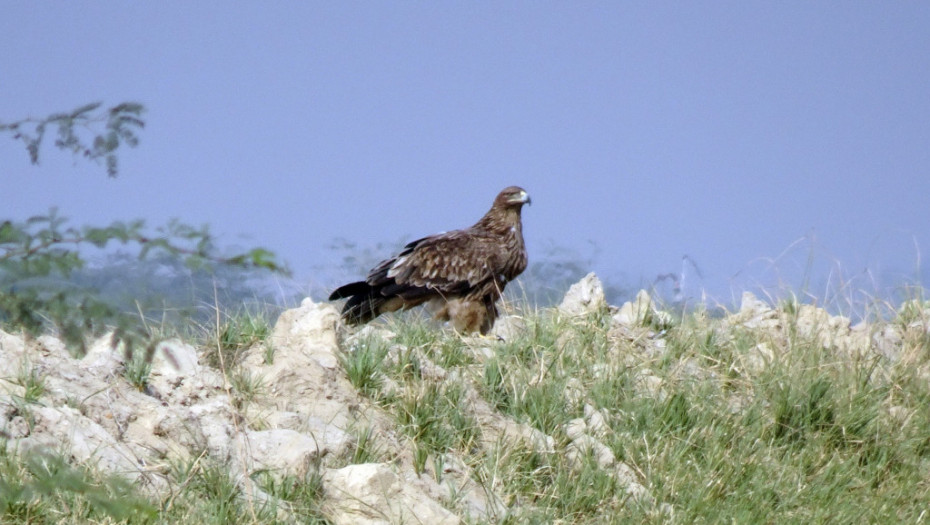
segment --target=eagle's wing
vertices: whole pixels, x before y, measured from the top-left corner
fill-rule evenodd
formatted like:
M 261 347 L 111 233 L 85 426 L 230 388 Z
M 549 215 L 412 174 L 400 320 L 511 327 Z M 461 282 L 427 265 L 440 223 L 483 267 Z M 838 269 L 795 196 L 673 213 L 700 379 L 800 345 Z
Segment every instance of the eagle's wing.
M 458 295 L 475 291 L 475 287 L 491 290 L 502 279 L 494 274 L 499 264 L 500 248 L 492 239 L 471 230 L 457 230 L 416 240 L 406 245 L 404 249 L 397 257 L 383 262 L 370 273 L 367 282 L 373 286 L 383 286 L 380 293 L 386 296 L 399 295 L 406 298 L 415 298 L 427 293 L 447 295 Z

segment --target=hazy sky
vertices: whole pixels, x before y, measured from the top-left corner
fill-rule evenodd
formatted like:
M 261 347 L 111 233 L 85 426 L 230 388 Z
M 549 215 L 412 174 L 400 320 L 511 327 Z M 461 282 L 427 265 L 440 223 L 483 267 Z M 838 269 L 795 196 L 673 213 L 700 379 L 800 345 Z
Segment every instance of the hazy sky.
M 523 213 L 530 258 L 538 260 L 554 245 L 596 256 L 594 270 L 620 280 L 649 282 L 659 273 L 678 271 L 685 253 L 700 266 L 704 278 L 688 277 L 687 293 L 698 296 L 702 286 L 718 294 L 773 273 L 768 262 L 788 250 L 777 265 L 792 285 L 799 282 L 786 268 L 805 264 L 811 248 L 820 271 L 839 265 L 848 279 L 862 279 L 866 268 L 878 281 L 916 273 L 920 250 L 930 254 L 930 2 L 729 2 L 108 2 L 3 2 L 0 29 L 0 121 L 39 117 L 94 101 L 139 101 L 148 108 L 139 148 L 121 151 L 121 177 L 108 180 L 103 169 L 46 146 L 40 167 L 31 166 L 22 145 L 0 136 L 2 218 L 23 219 L 56 205 L 78 225 L 144 217 L 153 226 L 176 216 L 191 224 L 210 223 L 224 244 L 263 245 L 283 256 L 301 279 L 333 284 L 347 275 L 328 246 L 335 237 L 371 246 L 470 225 L 485 212 L 498 190 L 515 183 L 529 190 L 534 204 Z

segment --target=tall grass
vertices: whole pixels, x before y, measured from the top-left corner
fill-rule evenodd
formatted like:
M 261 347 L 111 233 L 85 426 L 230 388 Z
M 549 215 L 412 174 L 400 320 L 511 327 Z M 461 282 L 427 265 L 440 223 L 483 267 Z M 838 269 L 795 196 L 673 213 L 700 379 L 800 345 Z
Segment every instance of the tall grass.
M 728 325 L 725 319 L 710 319 L 701 310 L 657 325 L 648 318 L 638 327 L 619 331 L 605 311 L 567 320 L 551 310 L 527 317 L 523 335 L 508 341 L 478 341 L 459 348 L 461 337 L 437 330 L 398 335 L 402 350 L 393 368 L 386 366 L 379 372 L 401 384 L 401 390 L 385 402 L 425 456 L 459 452 L 473 468 L 473 478 L 508 501 L 507 523 L 693 522 L 918 522 L 930 506 L 930 413 L 925 409 L 930 398 L 930 348 L 926 328 L 905 333 L 901 352 L 909 361 L 893 361 L 875 353 L 857 358 L 823 346 L 817 334 L 797 328 L 799 305 L 786 301 L 781 307 L 787 324 L 780 333 Z M 546 449 L 504 440 L 491 446 L 469 436 L 467 448 L 451 437 L 464 434 L 453 422 L 467 420 L 471 411 L 454 384 L 471 384 L 496 411 L 554 438 L 554 448 Z M 631 497 L 626 484 L 596 461 L 592 453 L 573 458 L 566 427 L 593 409 L 607 416 L 597 436 L 649 492 L 649 499 Z M 439 382 L 422 372 L 425 360 L 442 361 L 445 348 L 455 357 L 444 359 L 447 375 Z M 911 306 L 890 322 L 900 327 L 920 325 L 925 310 Z M 468 345 L 491 345 L 492 357 L 484 358 Z M 771 358 L 754 357 L 761 345 L 772 350 Z M 486 430 L 469 423 L 474 437 Z

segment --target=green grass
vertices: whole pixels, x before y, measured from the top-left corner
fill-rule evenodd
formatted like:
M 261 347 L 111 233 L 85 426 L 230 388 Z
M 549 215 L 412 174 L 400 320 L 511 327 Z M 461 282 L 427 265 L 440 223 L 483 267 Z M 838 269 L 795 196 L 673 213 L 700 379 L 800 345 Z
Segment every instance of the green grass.
M 477 360 L 454 334 L 433 330 L 431 338 L 417 326 L 395 339 L 412 345 L 400 350 L 396 362 L 383 370 L 403 387 L 386 404 L 415 444 L 414 461 L 418 471 L 443 452 L 462 454 L 473 468 L 473 479 L 504 496 L 510 507 L 506 523 L 560 522 L 565 523 L 635 522 L 660 523 L 768 522 L 772 523 L 916 521 L 930 505 L 930 404 L 930 386 L 914 372 L 930 369 L 930 353 L 924 331 L 909 331 L 903 337 L 908 363 L 875 358 L 856 359 L 821 346 L 816 333 L 806 335 L 796 326 L 800 305 L 790 301 L 783 304 L 784 328 L 776 334 L 732 325 L 698 314 L 647 322 L 633 338 L 610 337 L 610 318 L 600 312 L 586 318 L 564 319 L 549 311 L 528 319 L 525 335 L 505 342 L 491 342 L 493 358 Z M 459 379 L 438 383 L 421 373 L 424 357 L 469 380 L 485 400 L 499 412 L 555 438 L 555 450 L 534 449 L 525 443 L 503 442 L 491 447 L 479 445 L 480 427 L 463 443 L 452 438 L 475 423 L 453 387 Z M 607 425 L 599 439 L 623 462 L 634 470 L 653 498 L 643 502 L 629 496 L 623 484 L 589 457 L 568 461 L 570 441 L 564 433 L 568 421 L 585 416 L 585 405 L 603 411 Z M 893 324 L 922 326 L 923 312 L 909 306 Z M 762 343 L 773 350 L 773 358 L 747 366 L 748 357 Z M 638 386 L 644 373 L 659 383 L 655 391 Z M 460 429 L 455 421 L 469 421 Z M 888 409 L 896 405 L 898 417 Z
M 353 434 L 355 438 L 351 451 L 351 455 L 348 459 L 348 464 L 359 464 L 380 462 L 385 460 L 385 455 L 383 450 L 377 442 L 373 426 L 367 426 L 359 430 L 356 430 Z
M 63 521 L 74 522 L 100 522 L 108 520 L 147 522 L 152 521 L 158 515 L 155 506 L 141 497 L 130 484 L 116 477 L 103 475 L 84 468 L 72 467 L 63 459 L 54 455 L 32 454 L 25 458 L 9 453 L 5 447 L 0 447 L 0 523 L 54 523 Z
M 312 470 L 302 477 L 290 475 L 279 478 L 263 473 L 253 476 L 261 488 L 275 499 L 264 514 L 268 515 L 269 521 L 275 521 L 270 517 L 277 516 L 278 507 L 284 510 L 299 523 L 314 524 L 324 524 L 329 523 L 322 514 L 323 490 L 323 483 L 322 476 L 318 470 Z
M 615 407 L 617 433 L 610 444 L 617 456 L 639 466 L 646 473 L 656 499 L 673 505 L 678 522 L 860 522 L 913 521 L 930 505 L 930 488 L 925 480 L 930 461 L 926 446 L 930 420 L 916 405 L 927 396 L 927 385 L 897 380 L 889 383 L 875 379 L 874 363 L 843 360 L 790 330 L 787 345 L 793 349 L 757 376 L 733 372 L 738 354 L 759 342 L 748 333 L 739 333 L 731 340 L 708 344 L 707 335 L 688 333 L 693 327 L 669 336 L 678 338 L 679 352 L 699 358 L 719 376 L 717 381 L 676 381 L 666 383 L 667 396 L 663 401 L 623 397 Z M 888 405 L 895 396 L 914 400 L 907 425 L 902 426 L 889 415 Z M 735 399 L 741 399 L 741 409 L 733 408 Z
M 412 440 L 415 472 L 420 473 L 425 472 L 428 462 L 432 462 L 437 478 L 442 470 L 443 455 L 450 452 L 466 452 L 480 440 L 480 428 L 474 417 L 467 409 L 465 386 L 460 382 L 424 377 L 421 359 L 429 359 L 420 355 L 421 350 L 401 350 L 393 364 L 385 369 L 385 373 L 401 387 L 399 391 L 376 395 L 375 400 L 394 416 L 400 431 Z
M 160 503 L 157 523 L 207 523 L 212 524 L 235 523 L 286 523 L 293 520 L 303 523 L 326 523 L 320 508 L 322 497 L 322 478 L 318 471 L 312 470 L 304 477 L 289 476 L 275 477 L 264 471 L 253 473 L 252 479 L 270 498 L 266 501 L 246 498 L 228 468 L 202 456 L 173 463 L 170 476 L 174 483 L 171 495 Z M 287 516 L 291 519 L 281 519 Z
M 152 366 L 151 360 L 147 359 L 139 355 L 134 355 L 126 362 L 123 368 L 123 377 L 140 392 L 144 392 L 147 386 Z
M 24 360 L 22 363 L 20 371 L 13 383 L 23 387 L 23 401 L 26 403 L 36 403 L 42 395 L 46 392 L 45 379 L 40 370 L 31 366 Z
M 268 311 L 244 309 L 238 313 L 228 314 L 217 311 L 217 318 L 214 325 L 202 327 L 205 362 L 209 365 L 227 372 L 234 370 L 241 360 L 247 350 L 256 345 L 263 345 L 263 358 L 267 364 L 274 360 L 274 350 L 270 345 L 269 337 L 271 333 L 272 325 L 269 319 L 270 315 Z
M 246 499 L 227 467 L 201 457 L 173 463 L 169 475 L 172 491 L 161 500 L 151 501 L 142 496 L 134 486 L 116 476 L 107 476 L 86 468 L 70 466 L 62 457 L 34 454 L 24 457 L 13 455 L 0 446 L 0 523 L 131 523 L 154 524 L 183 523 L 221 524 L 230 523 L 327 523 L 322 512 L 322 477 L 318 471 L 312 470 L 304 477 L 287 476 L 275 478 L 264 472 L 253 474 L 253 480 L 271 498 L 264 502 Z
M 340 353 L 339 357 L 349 380 L 358 391 L 365 395 L 373 397 L 379 395 L 383 379 L 382 370 L 388 350 L 386 342 L 376 337 L 367 337 L 360 341 L 352 348 Z
M 233 406 L 241 410 L 258 397 L 266 393 L 267 389 L 266 383 L 263 377 L 258 374 L 254 374 L 248 370 L 240 368 L 235 371 L 230 377 L 230 383 L 232 388 L 233 400 Z
M 408 388 L 397 397 L 386 400 L 385 404 L 392 408 L 402 431 L 411 437 L 419 445 L 423 446 L 429 453 L 441 453 L 451 449 L 465 450 L 479 438 L 479 429 L 477 424 L 463 407 L 464 399 L 464 389 L 457 383 L 423 382 L 417 387 Z

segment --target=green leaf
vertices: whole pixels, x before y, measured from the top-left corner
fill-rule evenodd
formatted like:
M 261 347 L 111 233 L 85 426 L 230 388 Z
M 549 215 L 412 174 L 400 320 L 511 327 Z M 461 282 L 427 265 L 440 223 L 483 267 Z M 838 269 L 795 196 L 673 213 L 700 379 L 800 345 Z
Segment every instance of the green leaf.
M 15 226 L 11 221 L 8 220 L 0 224 L 0 244 L 12 243 L 20 241 L 23 233 L 21 229 Z
M 111 236 L 106 229 L 91 228 L 86 230 L 84 235 L 86 240 L 99 248 L 105 247 Z

